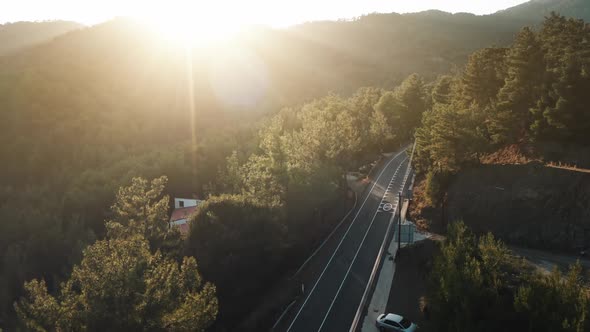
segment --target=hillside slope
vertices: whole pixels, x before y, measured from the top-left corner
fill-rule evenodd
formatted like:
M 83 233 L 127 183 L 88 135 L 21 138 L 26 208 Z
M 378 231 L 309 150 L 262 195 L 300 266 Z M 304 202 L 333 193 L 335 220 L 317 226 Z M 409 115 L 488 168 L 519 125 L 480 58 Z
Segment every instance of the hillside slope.
M 71 174 L 114 162 L 151 144 L 163 146 L 190 140 L 193 123 L 202 138 L 210 128 L 226 128 L 277 110 L 325 95 L 330 92 L 350 93 L 362 86 L 394 87 L 410 73 L 418 72 L 430 79 L 464 62 L 472 50 L 490 45 L 508 43 L 519 24 L 500 24 L 489 17 L 431 11 L 410 15 L 387 14 L 369 15 L 350 22 L 315 22 L 280 30 L 256 29 L 247 31 L 236 40 L 193 50 L 188 61 L 184 48 L 162 42 L 141 24 L 120 19 L 63 34 L 49 42 L 29 48 L 17 54 L 0 58 L 0 140 L 0 157 L 13 159 L 13 164 L 1 166 L 0 180 L 15 185 L 45 181 L 47 173 L 61 173 L 67 168 Z M 88 165 L 78 161 L 95 159 L 99 161 Z M 187 100 L 193 95 L 194 110 Z
M 586 20 L 586 21 L 590 20 L 590 3 L 586 0 L 533 0 L 517 6 L 497 12 L 495 16 L 516 19 L 536 20 L 537 21 L 541 20 L 552 12 L 556 12 L 564 16 L 577 18 Z
M 76 29 L 83 27 L 82 25 L 74 22 L 64 21 L 47 21 L 45 22 L 20 22 L 0 24 L 0 55 L 8 54 L 39 43 L 48 41 L 55 37 Z
M 477 168 L 466 170 L 457 175 L 448 191 L 448 220 L 462 220 L 476 232 L 491 232 L 496 236 L 512 244 L 529 246 L 534 248 L 572 251 L 578 248 L 590 245 L 590 173 L 580 171 L 547 167 L 539 163 L 531 163 L 524 165 L 484 165 Z
M 491 232 L 509 243 L 540 249 L 548 249 L 574 252 L 583 247 L 590 247 L 590 148 L 554 142 L 544 142 L 536 145 L 508 146 L 482 158 L 484 165 L 464 170 L 455 176 L 447 192 L 446 221 L 463 220 L 477 232 Z

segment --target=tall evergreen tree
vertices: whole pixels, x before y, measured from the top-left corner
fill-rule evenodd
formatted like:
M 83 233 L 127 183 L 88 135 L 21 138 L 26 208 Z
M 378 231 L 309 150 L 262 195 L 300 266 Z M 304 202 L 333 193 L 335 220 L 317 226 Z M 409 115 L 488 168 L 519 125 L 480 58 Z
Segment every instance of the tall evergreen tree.
M 133 178 L 130 186 L 122 187 L 118 190 L 115 203 L 110 207 L 114 217 L 106 223 L 107 237 L 112 238 L 124 238 L 139 235 L 146 239 L 153 251 L 160 250 L 175 257 L 180 254 L 182 243 L 178 229 L 169 227 L 168 222 L 168 205 L 171 198 L 162 195 L 168 179 L 165 175 L 151 181 L 141 178 Z
M 167 223 L 167 212 L 168 197 L 161 197 L 166 181 L 166 177 L 159 177 L 150 182 L 141 178 L 134 178 L 130 186 L 120 188 L 112 208 L 113 220 L 107 222 L 107 239 L 96 242 L 83 251 L 82 261 L 74 267 L 69 279 L 61 285 L 58 296 L 49 294 L 44 280 L 35 280 L 25 283 L 25 296 L 14 305 L 23 326 L 36 331 L 123 331 L 136 330 L 159 331 L 163 330 L 204 331 L 215 319 L 218 308 L 214 285 L 202 281 L 194 257 L 183 257 L 181 265 L 177 261 L 180 253 L 178 231 L 170 230 Z
M 543 83 L 545 67 L 543 58 L 544 54 L 534 32 L 529 28 L 525 26 L 517 36 L 506 57 L 507 75 L 504 86 L 499 90 L 497 103 L 490 113 L 489 130 L 492 140 L 496 143 L 514 142 L 517 138 L 522 138 L 527 132 L 531 123 L 531 114 L 530 110 L 535 104 L 539 96 L 539 92 Z
M 587 92 L 590 86 L 590 33 L 590 26 L 582 20 L 568 19 L 554 13 L 546 19 L 539 36 L 544 51 L 547 66 L 544 90 L 542 95 L 533 111 L 535 120 L 531 127 L 536 138 L 547 139 L 563 139 L 578 143 L 588 143 L 588 137 L 587 133 L 590 128 L 590 116 L 587 111 L 587 106 L 590 101 L 590 97 Z
M 461 102 L 464 109 L 474 103 L 480 107 L 485 107 L 495 100 L 499 91 L 504 84 L 506 73 L 505 57 L 508 51 L 506 48 L 486 48 L 475 52 L 471 55 L 462 75 L 462 98 Z
M 439 104 L 435 104 L 433 110 L 424 113 L 423 126 L 417 130 L 416 135 L 418 142 L 417 154 L 418 164 L 422 165 L 429 164 L 421 167 L 438 171 L 457 171 L 464 158 L 465 153 L 461 150 L 465 147 L 463 139 L 464 129 L 462 126 L 462 116 L 449 105 Z M 420 159 L 428 157 L 428 161 Z
M 375 145 L 379 147 L 380 152 L 383 152 L 384 148 L 389 145 L 387 144 L 391 141 L 396 137 L 391 127 L 388 122 L 387 118 L 382 111 L 375 111 L 370 119 L 370 137 L 372 141 Z
M 452 101 L 453 87 L 453 76 L 445 75 L 438 78 L 432 90 L 432 99 L 433 103 L 448 104 Z
M 400 141 L 408 141 L 412 139 L 414 131 L 420 124 L 422 118 L 422 114 L 427 110 L 427 101 L 425 88 L 422 78 L 416 74 L 412 74 L 397 87 L 393 93 L 384 93 L 379 101 L 375 106 L 375 109 L 382 112 L 389 119 L 394 132 Z
M 25 284 L 26 294 L 15 306 L 20 319 L 27 328 L 36 331 L 161 331 L 166 330 L 189 331 L 204 331 L 215 320 L 218 308 L 214 285 L 203 282 L 198 271 L 195 259 L 191 257 L 185 257 L 181 265 L 172 259 L 165 258 L 159 251 L 154 254 L 150 252 L 148 243 L 140 234 L 132 237 L 105 240 L 97 242 L 86 249 L 81 263 L 75 267 L 69 280 L 63 284 L 58 298 L 49 295 L 44 281 L 34 280 Z

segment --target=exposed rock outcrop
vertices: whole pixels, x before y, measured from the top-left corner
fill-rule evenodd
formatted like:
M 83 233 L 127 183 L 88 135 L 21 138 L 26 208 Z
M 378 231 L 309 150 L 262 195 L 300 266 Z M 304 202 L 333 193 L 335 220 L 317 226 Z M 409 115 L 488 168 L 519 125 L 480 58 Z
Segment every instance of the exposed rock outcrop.
M 581 170 L 571 170 L 547 167 L 540 163 L 533 163 L 525 165 L 484 165 L 480 167 L 463 171 L 456 176 L 448 191 L 447 220 L 462 220 L 476 232 L 491 232 L 507 242 L 538 248 L 563 250 L 567 251 L 590 245 L 590 174 Z

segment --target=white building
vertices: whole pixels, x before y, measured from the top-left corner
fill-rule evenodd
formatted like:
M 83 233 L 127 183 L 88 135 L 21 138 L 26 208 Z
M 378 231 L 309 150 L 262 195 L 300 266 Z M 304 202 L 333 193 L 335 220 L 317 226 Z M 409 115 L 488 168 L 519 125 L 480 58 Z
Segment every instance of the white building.
M 197 208 L 202 202 L 202 200 L 194 199 L 178 198 L 174 198 L 174 209 L 171 216 L 169 223 L 172 227 L 173 226 L 179 227 L 180 231 L 185 234 L 188 233 L 189 228 L 187 222 L 191 215 L 195 212 Z
M 200 200 L 194 199 L 178 198 L 174 198 L 174 207 L 175 209 L 187 207 L 194 207 L 199 205 L 202 201 Z

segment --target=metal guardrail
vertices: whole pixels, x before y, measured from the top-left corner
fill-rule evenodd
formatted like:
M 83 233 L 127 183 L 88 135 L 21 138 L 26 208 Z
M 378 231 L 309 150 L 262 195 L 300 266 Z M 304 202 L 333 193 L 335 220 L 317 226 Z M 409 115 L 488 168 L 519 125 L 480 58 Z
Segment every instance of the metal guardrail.
M 383 256 L 395 233 L 395 229 L 396 221 L 399 222 L 400 217 L 396 211 L 390 220 L 386 233 L 386 235 L 383 241 L 376 259 L 368 282 L 362 297 L 349 332 L 355 332 L 360 331 L 362 320 L 368 306 L 369 294 L 373 293 L 376 286 L 377 277 L 380 273 L 383 264 Z M 416 140 L 413 145 L 412 151 L 408 165 L 404 178 L 403 186 L 401 191 L 402 193 L 406 192 L 408 184 L 407 181 L 412 172 L 411 165 L 416 145 Z M 397 209 L 401 209 L 402 202 L 400 198 Z
M 349 332 L 355 332 L 359 330 L 362 319 L 367 308 L 369 296 L 373 292 L 376 285 L 376 279 L 379 274 L 382 267 L 383 258 L 385 251 L 389 244 L 395 234 L 395 220 L 400 220 L 396 212 L 391 218 L 386 232 L 386 236 L 382 244 L 376 260 L 371 273 L 370 278 L 365 289 L 364 293 L 356 313 L 352 324 Z

